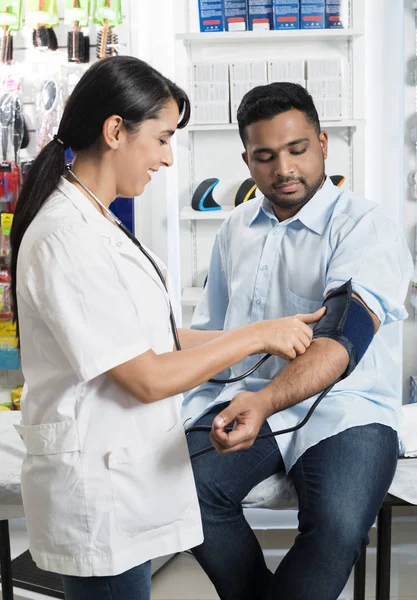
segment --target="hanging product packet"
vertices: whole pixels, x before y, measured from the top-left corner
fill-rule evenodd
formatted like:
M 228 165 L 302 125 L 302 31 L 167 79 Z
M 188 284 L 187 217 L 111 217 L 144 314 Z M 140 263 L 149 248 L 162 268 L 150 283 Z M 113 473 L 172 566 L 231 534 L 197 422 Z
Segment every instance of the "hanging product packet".
M 122 24 L 122 13 L 121 0 L 94 0 L 93 11 L 93 22 L 101 27 L 97 30 L 97 36 L 96 55 L 98 59 L 119 54 L 119 48 L 118 37 L 114 30 L 115 26 Z
M 39 70 L 39 76 L 35 84 L 36 126 L 37 124 L 36 143 L 36 150 L 38 154 L 46 144 L 50 142 L 57 131 L 63 113 L 65 101 L 68 95 L 67 88 L 67 71 L 65 65 L 51 63 L 44 66 L 47 72 Z
M 36 49 L 44 51 L 49 50 L 56 51 L 58 47 L 58 41 L 55 33 L 52 27 L 59 24 L 57 0 L 27 0 L 25 20 L 27 26 L 33 27 L 32 38 L 33 44 Z
M 107 20 L 108 26 L 114 26 L 122 24 L 122 19 L 121 0 L 94 0 L 93 9 L 93 22 L 98 25 L 103 25 Z
M 21 30 L 22 26 L 22 0 L 0 0 L 0 27 L 6 27 L 10 30 L 15 31 Z
M 90 8 L 90 0 L 65 0 L 64 21 L 65 25 L 71 25 L 76 21 L 81 28 L 88 27 L 89 22 Z
M 2 34 L 1 36 L 0 55 L 0 62 L 4 64 L 10 64 L 13 59 L 13 39 L 12 32 L 19 31 L 22 27 L 22 6 L 23 0 L 0 0 L 0 30 Z
M 39 25 L 43 25 L 47 27 L 55 26 L 59 24 L 59 18 L 56 0 L 26 0 L 25 24 L 30 27 L 35 28 Z
M 22 80 L 20 72 L 12 67 L 4 65 L 0 70 L 0 127 L 1 133 L 0 138 L 0 212 L 14 212 L 20 188 L 20 172 L 19 167 L 20 155 L 25 129 L 21 85 Z
M 88 34 L 88 30 L 90 9 L 90 0 L 65 0 L 64 24 L 73 26 L 68 33 L 67 45 L 68 57 L 68 61 L 74 63 L 88 63 L 90 58 L 90 42 Z

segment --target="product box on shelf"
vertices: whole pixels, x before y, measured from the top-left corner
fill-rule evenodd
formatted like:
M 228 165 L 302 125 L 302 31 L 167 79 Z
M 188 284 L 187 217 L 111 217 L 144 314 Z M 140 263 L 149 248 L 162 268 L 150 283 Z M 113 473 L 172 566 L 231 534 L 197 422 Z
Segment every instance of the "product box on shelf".
M 248 9 L 247 0 L 223 0 L 225 30 L 230 32 L 247 31 L 248 27 Z
M 349 24 L 349 19 L 348 0 L 326 0 L 326 22 L 325 27 L 328 29 L 335 29 L 348 28 Z
M 267 76 L 267 64 L 265 60 L 257 61 L 235 62 L 230 64 L 230 92 L 231 114 L 231 119 L 232 123 L 237 123 L 237 111 L 243 98 L 246 93 L 255 87 L 266 85 L 268 81 Z
M 300 25 L 301 29 L 324 29 L 325 25 L 325 0 L 301 0 L 300 11 Z
M 224 23 L 223 0 L 199 0 L 199 9 L 200 31 L 203 32 L 220 32 L 224 31 Z
M 230 122 L 229 89 L 229 70 L 228 63 L 220 62 L 196 62 L 192 64 L 191 83 L 192 113 L 192 122 L 195 124 L 224 124 Z
M 272 60 L 268 61 L 268 83 L 279 82 L 287 82 L 296 83 L 306 87 L 305 72 L 305 61 L 301 59 L 290 59 L 288 60 Z
M 325 120 L 338 120 L 345 117 L 346 94 L 345 90 L 346 86 L 344 68 L 342 59 L 334 58 L 336 59 L 311 59 L 307 60 L 307 89 L 312 96 L 316 106 L 320 119 Z
M 248 4 L 248 9 L 249 29 L 254 31 L 265 30 L 269 30 L 273 29 L 273 0 L 247 0 Z
M 274 29 L 277 30 L 294 30 L 300 28 L 300 4 L 299 0 L 273 0 L 273 7 Z

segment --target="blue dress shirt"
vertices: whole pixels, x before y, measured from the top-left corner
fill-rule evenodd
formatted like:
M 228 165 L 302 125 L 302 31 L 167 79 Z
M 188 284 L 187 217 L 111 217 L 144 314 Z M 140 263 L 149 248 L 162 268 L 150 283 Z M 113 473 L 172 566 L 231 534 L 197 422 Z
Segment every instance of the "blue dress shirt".
M 193 318 L 192 327 L 201 330 L 229 330 L 256 321 L 313 312 L 322 306 L 323 300 L 329 291 L 352 279 L 353 289 L 381 321 L 381 327 L 356 370 L 347 378 L 337 384 L 316 410 L 309 422 L 299 431 L 276 438 L 288 472 L 304 452 L 324 439 L 355 426 L 380 423 L 398 430 L 397 408 L 401 403 L 401 372 L 402 354 L 399 322 L 407 317 L 404 303 L 413 269 L 410 252 L 401 230 L 383 212 L 377 204 L 338 188 L 327 178 L 323 186 L 309 202 L 292 218 L 279 222 L 266 198 L 258 198 L 238 206 L 219 229 L 213 248 L 207 284 Z M 221 386 L 207 383 L 185 394 L 182 414 L 190 425 L 217 403 L 229 402 L 241 391 L 258 391 L 270 382 L 286 364 L 285 360 L 273 356 L 254 374 L 242 382 Z M 273 431 L 289 428 L 301 421 L 317 396 L 270 416 L 268 422 Z M 249 369 L 261 356 L 250 356 L 221 376 L 235 376 Z

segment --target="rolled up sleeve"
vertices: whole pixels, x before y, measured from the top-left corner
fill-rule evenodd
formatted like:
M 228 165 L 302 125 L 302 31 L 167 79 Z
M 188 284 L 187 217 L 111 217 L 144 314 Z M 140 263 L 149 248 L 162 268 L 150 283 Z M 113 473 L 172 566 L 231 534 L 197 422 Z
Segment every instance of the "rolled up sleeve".
M 411 255 L 405 239 L 399 228 L 376 208 L 365 215 L 356 223 L 351 222 L 338 229 L 336 222 L 333 233 L 333 244 L 335 249 L 331 257 L 327 274 L 324 296 L 351 278 L 353 290 L 377 317 L 382 325 L 406 319 L 408 315 L 404 305 L 413 269 Z

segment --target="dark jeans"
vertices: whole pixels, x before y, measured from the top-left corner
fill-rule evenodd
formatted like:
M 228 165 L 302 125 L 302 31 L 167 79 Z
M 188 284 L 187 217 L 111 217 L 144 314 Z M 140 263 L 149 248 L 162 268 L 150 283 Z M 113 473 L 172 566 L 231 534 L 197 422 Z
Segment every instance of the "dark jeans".
M 254 486 L 285 467 L 275 438 L 257 441 L 251 449 L 227 455 L 219 455 L 214 451 L 193 459 L 193 467 L 201 508 L 205 540 L 203 544 L 193 550 L 194 555 L 213 583 L 222 600 L 335 600 L 339 597 L 360 554 L 360 548 L 374 522 L 395 473 L 398 451 L 397 435 L 391 428 L 376 424 L 351 428 L 312 447 L 299 459 L 291 471 L 299 503 L 299 535 L 274 574 L 267 569 L 261 549 L 254 534 L 244 517 L 241 503 Z M 191 454 L 208 445 L 208 433 L 195 432 L 187 435 Z M 197 425 L 209 425 L 220 409 L 217 407 L 198 421 Z M 269 425 L 264 423 L 262 433 L 270 431 Z
M 133 568 L 117 576 L 99 577 L 88 577 L 62 576 L 64 586 L 65 600 L 150 600 L 151 578 L 151 562 L 149 561 L 141 565 Z

